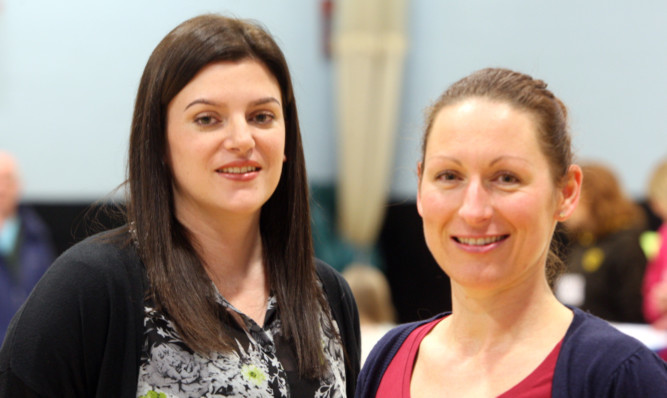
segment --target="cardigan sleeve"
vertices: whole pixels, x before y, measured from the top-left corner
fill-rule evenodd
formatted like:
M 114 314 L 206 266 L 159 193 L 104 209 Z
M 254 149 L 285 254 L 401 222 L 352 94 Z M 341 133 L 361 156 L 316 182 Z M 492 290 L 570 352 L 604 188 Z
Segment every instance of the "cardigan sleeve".
M 604 395 L 608 397 L 658 397 L 667 395 L 667 364 L 655 354 L 646 349 L 640 349 L 622 363 L 615 372 Z
M 573 307 L 574 318 L 563 341 L 553 378 L 552 393 L 554 398 L 593 397 L 646 397 L 663 396 L 667 388 L 667 364 L 654 353 L 639 341 L 622 333 L 603 320 Z M 664 393 L 656 395 L 657 390 Z
M 37 285 L 26 302 L 13 319 L 0 353 L 0 395 L 15 397 L 86 397 L 103 396 L 128 397 L 136 394 L 136 381 L 140 348 L 140 334 L 143 281 L 137 258 L 130 258 L 134 251 L 120 250 L 114 245 L 91 239 L 76 245 L 57 259 Z

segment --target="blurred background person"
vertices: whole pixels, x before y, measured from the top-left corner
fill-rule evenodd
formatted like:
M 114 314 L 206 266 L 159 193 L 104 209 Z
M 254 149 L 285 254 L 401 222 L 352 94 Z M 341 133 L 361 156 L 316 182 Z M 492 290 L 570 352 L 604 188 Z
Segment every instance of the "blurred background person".
M 370 265 L 359 263 L 354 263 L 345 268 L 343 276 L 349 284 L 356 301 L 359 313 L 361 336 L 361 361 L 362 365 L 371 350 L 377 341 L 396 324 L 396 313 L 392 300 L 390 286 L 383 272 L 375 267 Z
M 556 282 L 556 293 L 558 298 L 566 304 L 577 306 L 611 322 L 634 323 L 643 323 L 641 285 L 646 266 L 646 257 L 640 245 L 639 237 L 644 227 L 645 215 L 641 207 L 627 196 L 615 174 L 610 168 L 602 164 L 591 162 L 582 165 L 583 181 L 580 203 L 571 217 L 565 222 L 566 230 L 569 240 L 566 259 L 567 273 Z
M 0 150 L 0 342 L 4 339 L 6 330 L 12 317 L 25 300 L 36 283 L 54 259 L 55 253 L 49 232 L 46 226 L 33 210 L 26 206 L 19 204 L 21 188 L 18 165 L 14 156 L 7 152 Z
M 667 329 L 667 159 L 657 165 L 649 181 L 648 192 L 648 200 L 652 211 L 664 221 L 659 229 L 654 244 L 648 244 L 654 248 L 647 250 L 649 258 L 643 285 L 643 307 L 646 320 L 659 329 Z M 667 359 L 667 354 L 662 357 Z

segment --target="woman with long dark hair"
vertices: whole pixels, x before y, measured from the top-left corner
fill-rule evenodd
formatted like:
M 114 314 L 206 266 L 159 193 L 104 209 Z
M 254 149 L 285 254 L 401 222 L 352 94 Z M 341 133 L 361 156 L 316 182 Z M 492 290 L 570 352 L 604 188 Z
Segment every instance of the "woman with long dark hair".
M 270 35 L 256 24 L 216 15 L 202 15 L 180 24 L 161 41 L 148 61 L 139 86 L 131 130 L 128 166 L 126 227 L 92 237 L 74 246 L 56 261 L 14 320 L 0 353 L 0 396 L 86 397 L 311 396 L 332 397 L 352 395 L 359 366 L 359 327 L 356 306 L 347 284 L 334 270 L 314 258 L 311 239 L 307 181 L 296 106 L 289 72 L 283 54 Z

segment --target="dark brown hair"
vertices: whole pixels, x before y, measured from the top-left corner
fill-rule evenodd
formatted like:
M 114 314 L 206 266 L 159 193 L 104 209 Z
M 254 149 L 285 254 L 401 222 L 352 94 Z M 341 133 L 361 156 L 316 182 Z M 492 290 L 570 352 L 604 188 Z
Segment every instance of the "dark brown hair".
M 564 104 L 547 88 L 547 84 L 528 75 L 502 68 L 487 68 L 474 72 L 451 85 L 426 112 L 426 126 L 422 142 L 422 163 L 423 163 L 431 129 L 436 117 L 441 109 L 473 97 L 480 97 L 508 104 L 533 116 L 537 129 L 539 145 L 549 162 L 554 183 L 559 186 L 565 177 L 572 162 L 571 140 L 567 122 L 567 110 Z M 547 261 L 547 277 L 551 282 L 564 268 L 564 264 L 558 255 L 560 243 L 553 238 Z
M 579 204 L 587 214 L 580 225 L 573 226 L 571 232 L 578 238 L 595 240 L 623 229 L 640 228 L 644 227 L 645 216 L 642 208 L 626 195 L 622 188 L 618 179 L 612 169 L 600 163 L 591 162 L 581 165 L 583 173 L 583 182 Z
M 150 294 L 156 305 L 170 317 L 184 341 L 193 349 L 202 353 L 231 350 L 234 346 L 219 318 L 226 316 L 214 299 L 214 288 L 195 249 L 189 233 L 175 217 L 171 170 L 163 161 L 166 151 L 166 121 L 167 105 L 202 68 L 213 62 L 252 59 L 264 64 L 278 81 L 282 95 L 286 134 L 285 151 L 286 159 L 278 186 L 261 211 L 260 224 L 264 260 L 271 288 L 276 296 L 284 335 L 294 344 L 300 375 L 307 377 L 319 377 L 329 368 L 322 359 L 322 348 L 320 339 L 319 310 L 328 308 L 316 278 L 311 237 L 306 170 L 296 105 L 289 71 L 283 53 L 267 31 L 254 23 L 216 15 L 202 15 L 186 21 L 175 28 L 158 44 L 148 61 L 140 82 L 132 123 L 129 149 L 127 219 L 135 235 L 140 256 L 146 267 L 150 283 Z

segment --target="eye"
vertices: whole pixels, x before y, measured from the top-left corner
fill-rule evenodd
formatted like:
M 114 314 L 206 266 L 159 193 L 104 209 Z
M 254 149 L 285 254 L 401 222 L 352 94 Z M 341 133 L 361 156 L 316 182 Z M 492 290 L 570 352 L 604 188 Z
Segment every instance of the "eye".
M 450 170 L 446 170 L 441 172 L 436 175 L 436 179 L 439 181 L 447 183 L 456 181 L 460 179 L 460 176 L 455 172 Z
M 219 122 L 219 119 L 212 115 L 206 114 L 205 114 L 197 116 L 194 120 L 194 122 L 198 125 L 204 127 L 213 125 Z
M 499 174 L 496 178 L 496 180 L 502 184 L 507 185 L 512 185 L 520 183 L 520 179 L 515 175 L 513 173 L 505 172 L 504 172 Z
M 264 111 L 253 114 L 251 117 L 251 122 L 255 123 L 259 125 L 265 125 L 269 124 L 275 120 L 275 116 L 270 112 L 269 112 Z

